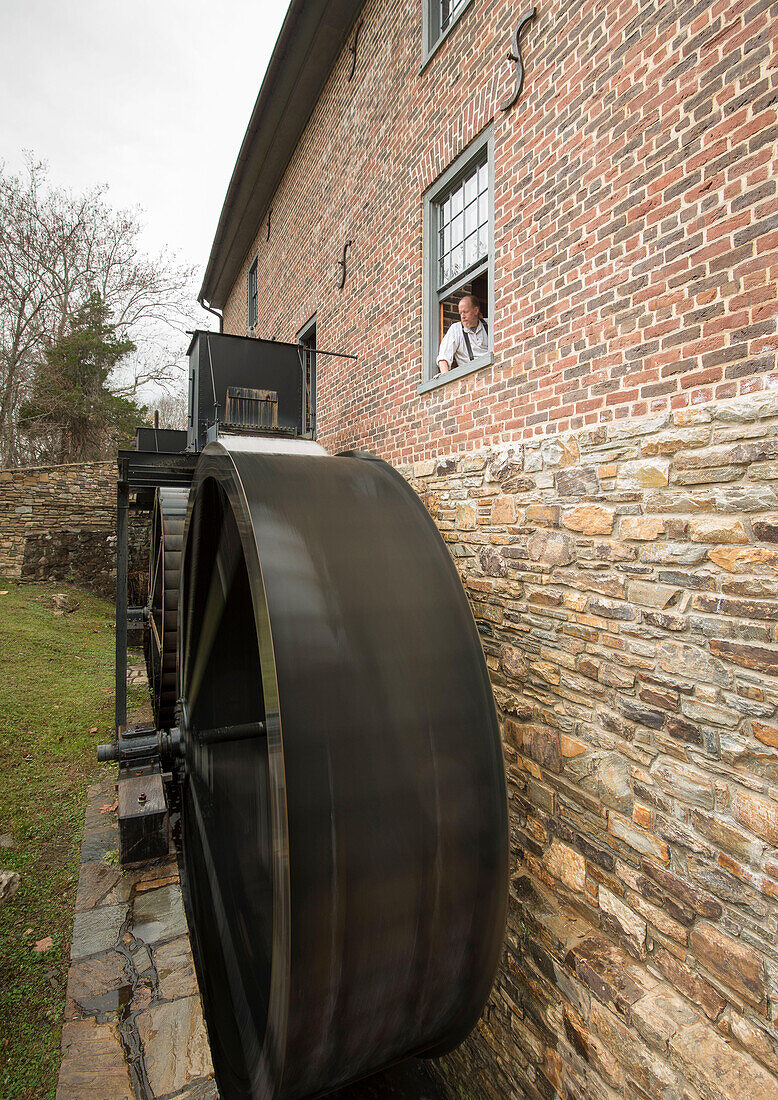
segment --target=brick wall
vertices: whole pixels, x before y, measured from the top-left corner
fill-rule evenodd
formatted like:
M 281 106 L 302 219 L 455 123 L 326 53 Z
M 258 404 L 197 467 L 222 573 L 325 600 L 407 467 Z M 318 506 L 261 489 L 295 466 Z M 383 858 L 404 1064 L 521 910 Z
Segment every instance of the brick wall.
M 365 6 L 354 79 L 348 83 L 351 55 L 342 53 L 274 198 L 270 241 L 262 225 L 225 308 L 225 331 L 246 333 L 246 278 L 250 261 L 258 254 L 259 335 L 290 340 L 315 311 L 319 346 L 356 352 L 360 362 L 319 359 L 319 433 L 326 446 L 368 448 L 396 463 L 429 457 L 441 451 L 555 433 L 761 390 L 776 365 L 776 65 L 774 8 L 763 0 L 658 6 L 647 2 L 553 0 L 542 5 L 524 40 L 525 86 L 517 106 L 507 114 L 498 109 L 513 87 L 513 67 L 505 56 L 520 12 L 493 1 L 474 3 L 421 74 L 421 6 L 372 0 Z M 422 339 L 422 193 L 490 122 L 494 126 L 495 223 L 494 366 L 419 397 Z M 338 263 L 345 240 L 352 239 L 345 289 L 337 291 Z
M 486 1013 L 473 1036 L 441 1065 L 457 1096 L 476 1097 L 775 1098 L 778 1094 L 778 427 L 778 392 L 603 425 L 570 436 L 425 460 L 403 470 L 438 522 L 463 577 L 480 628 L 501 719 L 509 783 L 512 881 L 506 951 Z
M 521 10 L 478 0 L 421 74 L 421 8 L 372 0 L 365 5 L 354 79 L 344 50 L 274 198 L 270 241 L 261 228 L 225 308 L 225 331 L 245 334 L 247 267 L 258 253 L 259 335 L 290 340 L 315 311 L 318 345 L 358 353 L 359 363 L 318 358 L 318 436 L 327 449 L 367 448 L 403 469 L 439 524 L 463 575 L 482 633 L 502 725 L 510 786 L 513 877 L 506 952 L 488 1008 L 471 1040 L 439 1065 L 458 1096 L 654 1100 L 767 1100 L 778 1095 L 778 524 L 778 455 L 776 113 L 778 8 L 766 2 L 544 2 L 524 39 L 525 86 L 515 110 L 498 110 L 513 87 L 513 68 L 505 58 Z M 424 192 L 489 123 L 494 127 L 495 226 L 494 365 L 419 396 L 422 344 L 422 213 Z M 345 240 L 352 239 L 345 288 L 335 289 Z

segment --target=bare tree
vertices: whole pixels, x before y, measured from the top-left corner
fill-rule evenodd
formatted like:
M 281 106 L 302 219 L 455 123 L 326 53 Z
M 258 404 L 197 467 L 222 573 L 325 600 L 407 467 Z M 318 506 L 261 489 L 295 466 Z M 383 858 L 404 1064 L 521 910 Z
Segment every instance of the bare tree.
M 187 391 L 184 386 L 180 388 L 161 395 L 152 403 L 152 410 L 159 413 L 159 426 L 162 428 L 187 429 L 188 419 Z
M 118 336 L 133 342 L 136 350 L 116 367 L 108 384 L 121 397 L 135 397 L 142 386 L 153 383 L 163 388 L 178 385 L 186 329 L 192 326 L 192 269 L 182 265 L 168 251 L 150 259 L 137 247 L 141 225 L 138 210 L 114 211 L 105 200 L 106 188 L 101 185 L 79 196 L 49 184 L 45 166 L 28 155 L 25 171 L 18 175 L 9 174 L 0 163 L 0 466 L 35 460 L 35 445 L 20 428 L 18 412 L 49 349 L 66 334 L 75 316 L 94 293 L 100 296 Z

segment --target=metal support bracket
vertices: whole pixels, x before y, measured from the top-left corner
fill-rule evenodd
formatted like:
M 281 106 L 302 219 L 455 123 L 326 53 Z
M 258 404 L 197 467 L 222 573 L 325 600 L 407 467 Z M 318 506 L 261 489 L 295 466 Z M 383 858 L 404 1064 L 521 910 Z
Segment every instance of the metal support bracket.
M 347 270 L 346 266 L 347 250 L 355 243 L 351 240 L 348 240 L 344 245 L 342 259 L 338 261 L 338 265 L 341 269 L 338 285 L 338 289 L 342 290 L 345 285 Z
M 515 63 L 515 72 L 516 86 L 513 95 L 501 105 L 499 109 L 506 112 L 514 106 L 518 99 L 523 85 L 524 75 L 524 69 L 520 47 L 520 39 L 523 29 L 536 17 L 536 9 L 534 6 L 519 20 L 513 38 L 513 51 L 507 54 L 507 58 Z
M 348 49 L 352 57 L 350 69 L 346 82 L 350 82 L 354 75 L 356 66 L 358 41 L 360 32 L 363 25 L 364 20 L 360 20 L 357 25 L 353 39 Z

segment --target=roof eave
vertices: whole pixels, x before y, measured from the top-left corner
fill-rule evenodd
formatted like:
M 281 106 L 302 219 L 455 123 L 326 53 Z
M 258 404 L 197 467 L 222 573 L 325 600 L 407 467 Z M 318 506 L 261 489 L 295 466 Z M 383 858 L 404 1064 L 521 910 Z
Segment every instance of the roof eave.
M 277 40 L 238 155 L 222 209 L 199 296 L 217 309 L 223 308 L 264 215 L 316 104 L 364 0 L 292 0 Z

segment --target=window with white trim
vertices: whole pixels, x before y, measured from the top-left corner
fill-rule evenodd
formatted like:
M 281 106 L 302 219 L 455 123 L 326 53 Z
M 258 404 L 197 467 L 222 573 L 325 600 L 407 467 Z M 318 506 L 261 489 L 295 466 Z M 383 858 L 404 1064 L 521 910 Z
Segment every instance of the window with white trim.
M 301 347 L 303 374 L 303 406 L 302 413 L 303 433 L 315 439 L 316 431 L 316 313 L 297 333 L 297 342 Z
M 439 381 L 437 362 L 439 346 L 450 326 L 459 321 L 458 303 L 465 294 L 478 297 L 488 332 L 488 352 L 480 351 L 464 364 L 454 365 L 446 378 L 470 372 L 492 361 L 492 345 L 491 328 L 488 322 L 493 286 L 493 176 L 492 134 L 490 128 L 471 144 L 424 196 L 425 237 L 425 347 L 423 384 Z
M 258 317 L 258 257 L 256 257 L 250 267 L 248 274 L 248 326 L 250 330 L 256 328 Z
M 473 0 L 424 0 L 423 13 L 423 65 L 427 62 L 437 50 L 472 1 Z

